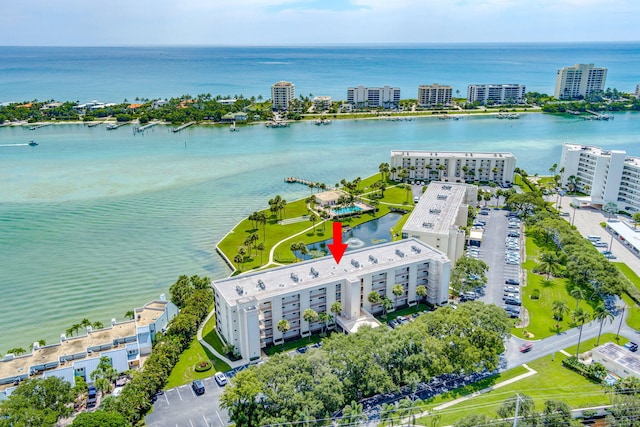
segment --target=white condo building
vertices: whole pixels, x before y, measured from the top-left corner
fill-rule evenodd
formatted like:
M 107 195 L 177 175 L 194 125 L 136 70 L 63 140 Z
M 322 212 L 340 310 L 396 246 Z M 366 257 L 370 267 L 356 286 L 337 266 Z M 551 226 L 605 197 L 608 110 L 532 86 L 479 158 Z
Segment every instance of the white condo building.
M 295 86 L 293 83 L 285 81 L 281 81 L 276 83 L 271 86 L 272 110 L 288 110 L 289 102 L 295 98 Z
M 452 86 L 443 86 L 435 83 L 432 85 L 420 85 L 418 88 L 418 95 L 417 102 L 420 107 L 433 107 L 437 105 L 446 106 L 450 106 L 452 99 Z
M 415 180 L 458 182 L 473 181 L 485 181 L 500 184 L 513 182 L 516 162 L 516 158 L 512 153 L 504 152 L 489 153 L 485 152 L 446 152 L 424 151 L 391 151 L 390 168 L 405 168 L 409 173 L 408 179 Z
M 317 111 L 327 110 L 331 108 L 332 104 L 332 98 L 329 96 L 316 96 L 313 100 L 314 109 Z
M 400 101 L 400 88 L 391 87 L 387 85 L 383 87 L 376 87 L 370 88 L 361 85 L 357 87 L 349 87 L 347 90 L 347 102 L 353 105 L 364 107 L 382 107 L 386 108 L 397 107 Z
M 467 97 L 467 102 L 479 102 L 483 104 L 492 103 L 502 104 L 509 103 L 523 103 L 526 91 L 526 86 L 521 84 L 472 84 L 468 86 Z
M 158 332 L 165 331 L 169 321 L 178 314 L 178 307 L 162 295 L 160 299 L 148 303 L 134 310 L 134 319 L 121 322 L 112 319 L 110 326 L 97 330 L 87 326 L 85 333 L 76 337 L 68 337 L 63 333 L 59 343 L 40 346 L 37 341 L 33 344 L 31 353 L 23 355 L 6 354 L 0 361 L 0 400 L 10 394 L 15 383 L 29 378 L 57 376 L 74 385 L 76 376 L 83 377 L 88 384 L 92 384 L 91 373 L 96 369 L 102 356 L 107 356 L 118 373 L 139 367 L 142 363 L 142 357 L 151 353 L 153 341 Z
M 422 196 L 402 229 L 402 238 L 415 238 L 444 253 L 454 263 L 463 255 L 466 237 L 464 228 L 467 224 L 469 207 L 475 207 L 477 203 L 478 186 L 456 183 L 431 182 Z
M 417 304 L 416 287 L 421 285 L 427 287 L 427 301 L 432 304 L 442 304 L 447 302 L 451 263 L 444 254 L 415 239 L 409 239 L 346 252 L 339 265 L 331 256 L 221 280 L 214 282 L 216 322 L 217 330 L 227 343 L 235 345 L 245 359 L 253 360 L 259 358 L 263 347 L 280 343 L 284 340 L 303 337 L 320 330 L 323 325 L 319 322 L 308 323 L 302 318 L 305 309 L 313 309 L 316 313 L 329 312 L 335 302 L 341 302 L 342 312 L 336 316 L 336 325 L 348 332 L 355 332 L 361 325 L 380 325 L 372 315 L 382 312 L 382 305 L 368 303 L 368 295 L 374 291 L 396 302 L 396 296 L 392 294 L 392 286 L 401 284 L 405 292 L 397 300 L 397 306 Z M 282 318 L 290 323 L 290 329 L 284 335 L 275 327 Z
M 604 91 L 607 73 L 607 68 L 594 67 L 594 64 L 576 64 L 576 65 L 559 69 L 557 73 L 554 98 L 566 100 L 583 98 L 594 92 L 600 92 Z
M 564 170 L 562 177 L 562 185 L 566 187 L 572 176 L 577 178 L 576 189 L 588 195 L 574 198 L 577 202 L 600 207 L 609 202 L 616 202 L 620 210 L 626 210 L 630 212 L 640 212 L 640 158 L 628 156 L 624 150 L 605 150 L 599 147 L 574 144 L 564 144 L 559 168 Z
M 640 85 L 639 83 L 636 87 L 634 95 L 635 95 L 635 97 L 640 99 Z

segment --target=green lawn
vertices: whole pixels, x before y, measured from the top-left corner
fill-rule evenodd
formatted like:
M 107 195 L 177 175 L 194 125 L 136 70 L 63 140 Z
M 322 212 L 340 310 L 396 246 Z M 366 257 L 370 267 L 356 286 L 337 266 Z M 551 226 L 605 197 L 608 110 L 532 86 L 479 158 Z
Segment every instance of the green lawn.
M 640 308 L 636 302 L 627 294 L 623 294 L 622 298 L 627 306 L 626 310 L 628 311 L 627 321 L 627 325 L 635 329 L 640 329 Z M 619 270 L 629 281 L 635 288 L 636 292 L 640 292 L 640 278 L 630 267 L 623 263 L 614 263 Z
M 522 264 L 527 276 L 527 286 L 522 287 L 522 301 L 529 314 L 530 320 L 529 325 L 524 328 L 514 328 L 511 333 L 524 339 L 524 331 L 533 334 L 533 338 L 538 339 L 544 338 L 574 327 L 570 313 L 565 314 L 563 320 L 558 322 L 553 318 L 552 303 L 557 300 L 565 301 L 571 311 L 576 310 L 576 300 L 571 296 L 567 287 L 567 279 L 551 278 L 551 284 L 545 282 L 546 277 L 532 272 L 542 251 L 533 238 L 529 237 L 526 240 L 526 247 L 527 261 Z M 586 301 L 582 300 L 578 305 L 590 313 L 594 310 Z M 534 300 L 530 297 L 535 288 L 540 291 L 540 299 Z
M 178 362 L 173 369 L 165 386 L 166 390 L 181 385 L 187 384 L 196 379 L 200 379 L 209 377 L 219 371 L 225 372 L 231 369 L 229 365 L 216 357 L 201 345 L 195 336 L 188 348 L 182 353 Z M 206 338 L 213 334 L 217 336 L 215 332 L 215 317 L 212 317 L 205 325 L 203 329 L 203 337 L 217 350 L 219 349 Z M 199 373 L 194 370 L 196 363 L 207 360 L 209 360 L 213 366 L 211 370 Z
M 245 255 L 243 263 L 239 266 L 234 263 L 235 267 L 244 272 L 259 268 L 268 262 L 269 253 L 275 243 L 286 240 L 274 250 L 274 261 L 282 263 L 292 263 L 298 261 L 290 249 L 291 243 L 303 241 L 306 245 L 331 238 L 332 231 L 330 220 L 323 223 L 317 222 L 315 229 L 294 237 L 289 237 L 308 229 L 314 224 L 307 220 L 281 226 L 276 215 L 267 209 L 263 211 L 267 218 L 267 223 L 264 227 L 260 225 L 255 229 L 253 223 L 246 218 L 237 224 L 223 239 L 217 246 L 227 257 L 232 262 L 240 247 L 244 245 L 245 238 L 254 233 L 258 235 L 259 239 L 256 243 L 264 242 L 264 249 L 261 253 L 255 249 Z M 363 223 L 380 217 L 390 212 L 390 208 L 395 206 L 410 209 L 414 206 L 412 195 L 404 189 L 396 187 L 392 181 L 388 181 L 388 186 L 382 199 L 371 199 L 378 203 L 378 212 L 340 219 L 343 224 L 353 227 Z M 281 219 L 299 218 L 310 215 L 304 199 L 287 202 Z M 379 173 L 363 179 L 357 187 L 365 193 L 360 196 L 366 201 L 370 196 L 369 191 L 370 186 L 382 177 Z
M 313 343 L 320 342 L 323 338 L 319 334 L 315 334 L 310 337 L 301 338 L 297 340 L 285 342 L 284 345 L 279 344 L 265 348 L 264 351 L 269 357 L 275 354 L 306 346 Z
M 437 412 L 442 417 L 438 425 L 451 425 L 458 419 L 471 414 L 485 414 L 492 418 L 496 416 L 496 411 L 502 402 L 516 393 L 525 394 L 533 398 L 537 410 L 542 410 L 545 401 L 551 398 L 565 401 L 572 407 L 596 406 L 611 403 L 609 397 L 601 386 L 562 366 L 561 362 L 566 356 L 558 353 L 553 356 L 546 356 L 528 364 L 528 366 L 537 371 L 537 374 L 495 390 L 475 397 L 445 409 Z M 428 425 L 430 417 L 426 416 L 417 421 L 423 425 Z M 442 401 L 429 402 L 429 407 L 438 406 Z

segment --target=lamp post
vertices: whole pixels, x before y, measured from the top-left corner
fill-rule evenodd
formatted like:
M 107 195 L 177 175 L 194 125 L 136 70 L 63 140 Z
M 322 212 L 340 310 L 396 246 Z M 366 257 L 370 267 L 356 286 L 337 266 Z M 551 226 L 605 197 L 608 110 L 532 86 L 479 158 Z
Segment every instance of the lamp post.
M 571 205 L 573 208 L 573 214 L 571 222 L 572 227 L 573 226 L 575 217 L 576 209 L 576 207 L 572 202 Z
M 624 312 L 626 307 L 627 306 L 623 304 L 621 308 L 622 310 L 620 318 L 620 321 L 616 336 L 616 340 L 618 339 L 622 323 L 624 316 Z

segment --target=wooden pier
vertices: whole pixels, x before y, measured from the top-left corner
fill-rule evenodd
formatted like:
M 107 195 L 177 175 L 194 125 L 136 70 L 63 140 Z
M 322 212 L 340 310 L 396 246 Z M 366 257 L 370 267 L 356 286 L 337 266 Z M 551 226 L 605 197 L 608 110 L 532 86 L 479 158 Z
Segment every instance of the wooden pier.
M 111 123 L 106 126 L 106 129 L 109 130 L 114 130 L 125 125 L 129 124 L 131 122 L 119 122 L 117 123 Z
M 31 130 L 36 130 L 40 128 L 52 125 L 52 123 L 44 123 L 40 124 L 34 125 L 29 128 Z
M 195 124 L 197 122 L 193 121 L 172 129 L 170 130 L 174 133 L 177 133 L 188 127 L 189 127 Z
M 160 123 L 160 121 L 153 121 L 155 122 L 151 122 L 143 126 L 138 126 L 133 128 L 134 132 L 141 132 L 141 133 L 150 128 Z
M 314 184 L 314 182 L 297 177 L 287 177 L 283 179 L 285 180 L 284 181 L 288 183 L 296 183 L 303 184 L 308 186 L 309 185 Z

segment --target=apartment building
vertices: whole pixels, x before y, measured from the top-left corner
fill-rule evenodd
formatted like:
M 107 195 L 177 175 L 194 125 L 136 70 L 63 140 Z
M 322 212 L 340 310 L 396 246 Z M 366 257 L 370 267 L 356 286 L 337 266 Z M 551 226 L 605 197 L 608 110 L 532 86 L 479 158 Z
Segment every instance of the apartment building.
M 464 228 L 467 224 L 467 220 L 470 207 L 474 208 L 477 204 L 478 186 L 458 183 L 431 182 L 422 196 L 402 229 L 402 238 L 415 238 L 444 253 L 454 264 L 463 255 L 466 237 Z
M 472 84 L 468 86 L 467 97 L 467 103 L 479 102 L 482 104 L 500 104 L 523 103 L 524 101 L 526 90 L 526 86 L 521 84 Z
M 391 151 L 390 169 L 396 171 L 394 178 L 397 178 L 397 171 L 402 168 L 408 171 L 408 180 L 430 181 L 462 182 L 469 181 L 493 182 L 497 184 L 512 183 L 514 177 L 516 158 L 512 153 L 504 152 L 491 153 L 487 152 L 446 152 L 424 151 Z
M 96 368 L 102 356 L 107 356 L 118 373 L 138 367 L 141 363 L 141 357 L 151 353 L 153 340 L 157 332 L 164 330 L 171 319 L 178 314 L 178 308 L 162 295 L 159 300 L 152 301 L 134 310 L 134 319 L 121 322 L 112 319 L 110 326 L 99 330 L 94 330 L 88 325 L 85 333 L 76 337 L 68 337 L 62 333 L 60 342 L 40 347 L 38 342 L 34 342 L 30 353 L 25 355 L 6 354 L 0 361 L 0 399 L 10 394 L 13 384 L 28 378 L 56 376 L 68 381 L 73 385 L 76 377 L 82 376 L 88 384 L 94 383 L 90 376 Z
M 276 83 L 271 86 L 272 110 L 287 110 L 289 106 L 289 102 L 295 98 L 295 86 L 293 83 L 285 81 L 281 81 Z
M 450 106 L 452 99 L 452 86 L 442 86 L 436 83 L 429 85 L 420 85 L 418 88 L 418 94 L 417 101 L 419 106 L 425 108 L 440 106 Z
M 313 98 L 313 103 L 315 111 L 319 111 L 328 110 L 331 108 L 332 104 L 332 98 L 329 96 L 317 96 Z
M 421 285 L 427 288 L 427 301 L 432 304 L 442 304 L 447 302 L 451 263 L 444 254 L 415 239 L 409 239 L 346 252 L 339 265 L 331 256 L 221 280 L 213 282 L 215 296 L 216 328 L 225 341 L 236 346 L 244 358 L 252 360 L 259 358 L 262 348 L 319 331 L 324 326 L 319 322 L 309 323 L 303 319 L 305 309 L 313 309 L 316 313 L 329 312 L 335 302 L 341 302 L 342 310 L 335 318 L 337 326 L 347 332 L 355 332 L 361 325 L 380 325 L 372 315 L 382 313 L 382 305 L 368 303 L 368 296 L 372 291 L 388 297 L 399 306 L 417 304 L 416 287 Z M 276 324 L 286 318 L 291 328 L 284 334 L 277 329 Z M 399 298 L 392 294 L 392 287 L 398 284 L 402 285 L 404 292 Z
M 635 92 L 634 94 L 636 98 L 640 99 L 640 85 L 639 83 L 636 87 Z
M 357 87 L 349 87 L 347 90 L 347 102 L 355 106 L 362 107 L 373 107 L 394 108 L 398 106 L 400 101 L 400 88 L 391 87 L 387 85 L 383 87 L 365 87 L 361 85 Z
M 578 191 L 588 194 L 583 197 L 576 197 L 576 202 L 602 208 L 607 202 L 616 202 L 621 210 L 632 212 L 640 212 L 640 157 L 626 156 L 626 150 L 606 150 L 599 147 L 567 143 L 563 145 L 561 159 L 559 167 L 565 171 L 561 174 L 563 187 L 574 186 Z
M 557 71 L 556 82 L 554 94 L 555 98 L 564 100 L 581 99 L 589 95 L 594 92 L 600 92 L 604 91 L 607 73 L 607 68 L 596 67 L 592 64 L 576 64 L 573 66 L 563 67 Z

